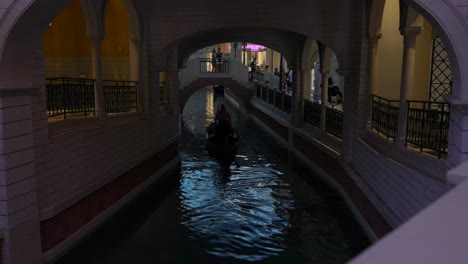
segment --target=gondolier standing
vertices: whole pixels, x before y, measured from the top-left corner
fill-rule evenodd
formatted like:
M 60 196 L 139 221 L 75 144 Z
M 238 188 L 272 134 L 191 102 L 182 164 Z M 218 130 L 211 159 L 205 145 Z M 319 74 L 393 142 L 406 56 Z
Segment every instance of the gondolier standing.
M 229 113 L 226 108 L 225 104 L 222 103 L 218 108 L 215 119 L 216 127 L 216 133 L 222 141 L 226 147 L 228 144 L 228 136 L 231 129 L 231 117 Z

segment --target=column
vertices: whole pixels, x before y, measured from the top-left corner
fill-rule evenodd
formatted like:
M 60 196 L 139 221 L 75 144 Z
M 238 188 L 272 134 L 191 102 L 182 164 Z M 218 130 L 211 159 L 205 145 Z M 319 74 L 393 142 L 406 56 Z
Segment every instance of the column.
M 293 100 L 292 108 L 292 124 L 296 127 L 301 127 L 303 123 L 303 98 L 304 100 L 303 93 L 303 80 L 302 75 L 303 77 L 302 71 L 296 68 L 293 72 L 292 96 Z
M 303 99 L 312 100 L 311 96 L 312 86 L 311 82 L 312 80 L 312 74 L 311 69 L 306 69 L 302 71 L 302 75 L 303 79 L 302 84 L 303 90 L 302 95 Z
M 315 72 L 314 81 L 314 90 L 313 99 L 316 101 L 320 100 L 321 96 L 321 90 L 320 85 L 322 78 L 321 74 L 320 65 L 319 63 L 316 63 L 314 67 L 314 74 Z
M 369 98 L 369 99 L 361 103 L 365 104 L 363 113 L 361 114 L 365 115 L 365 127 L 362 132 L 365 132 L 365 130 L 370 130 L 371 126 L 371 114 L 372 108 L 371 95 L 375 89 L 377 74 L 377 54 L 378 42 L 382 35 L 383 34 L 379 34 L 375 36 L 373 36 L 369 39 L 368 58 L 368 81 L 367 88 L 364 95 L 364 98 Z
M 130 80 L 138 82 L 137 89 L 137 106 L 138 110 L 142 112 L 144 117 L 148 118 L 149 114 L 148 105 L 149 105 L 147 93 L 143 87 L 145 85 L 143 82 L 143 78 L 140 77 L 141 73 L 140 69 L 142 64 L 141 62 L 142 58 L 141 49 L 141 42 L 138 40 L 132 39 L 130 45 L 129 52 Z
M 167 64 L 167 87 L 166 91 L 167 97 L 167 111 L 170 115 L 171 114 L 179 107 L 176 108 L 176 104 L 175 99 L 176 99 L 175 94 L 179 87 L 178 86 L 178 74 L 177 51 L 177 47 L 172 47 L 169 54 Z
M 330 72 L 330 69 L 322 69 L 321 80 L 321 95 L 320 116 L 320 131 L 324 133 L 325 133 L 326 123 L 326 108 L 328 104 L 328 76 Z
M 0 226 L 3 230 L 3 263 L 12 264 L 21 264 L 26 263 L 37 264 L 42 263 L 41 239 L 37 189 L 36 182 L 34 136 L 32 116 L 32 98 L 37 91 L 31 88 L 16 88 L 12 89 L 0 89 L 0 115 L 3 117 L 0 122 Z
M 466 139 L 468 136 L 468 98 L 464 99 L 464 100 L 453 94 L 443 96 L 450 104 L 450 117 L 448 149 L 447 167 L 451 168 L 455 167 L 468 160 L 468 143 Z M 468 170 L 466 173 L 468 177 Z
M 398 126 L 396 143 L 400 146 L 404 146 L 406 141 L 407 115 L 407 98 L 409 89 L 413 88 L 414 77 L 415 55 L 415 46 L 416 36 L 422 31 L 422 27 L 416 26 L 418 27 L 410 27 L 403 30 L 402 33 L 404 36 L 404 43 L 402 73 L 400 91 L 400 105 L 398 115 Z
M 343 157 L 346 163 L 352 163 L 353 147 L 353 142 L 358 138 L 359 122 L 359 94 L 360 96 L 359 87 L 359 71 L 357 70 L 340 69 L 336 71 L 339 75 L 344 76 L 345 82 L 345 87 L 343 90 L 344 95 L 343 102 L 343 113 L 344 117 L 343 124 L 342 136 L 343 140 Z
M 104 97 L 103 85 L 102 76 L 102 70 L 101 49 L 101 45 L 102 37 L 90 37 L 92 44 L 92 59 L 93 75 L 93 79 L 95 79 L 95 87 L 94 91 L 95 101 L 95 109 L 96 115 L 102 125 L 106 124 L 107 116 L 105 112 Z

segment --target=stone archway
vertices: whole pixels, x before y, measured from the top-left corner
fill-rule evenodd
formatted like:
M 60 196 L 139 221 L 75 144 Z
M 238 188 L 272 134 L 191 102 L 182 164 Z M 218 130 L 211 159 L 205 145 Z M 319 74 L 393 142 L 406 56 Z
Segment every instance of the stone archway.
M 179 108 L 182 113 L 185 105 L 191 96 L 199 90 L 205 87 L 216 85 L 220 85 L 228 89 L 235 98 L 239 104 L 239 108 L 244 112 L 250 112 L 250 102 L 252 95 L 252 89 L 246 87 L 231 78 L 227 77 L 212 77 L 206 78 L 198 78 L 179 91 Z

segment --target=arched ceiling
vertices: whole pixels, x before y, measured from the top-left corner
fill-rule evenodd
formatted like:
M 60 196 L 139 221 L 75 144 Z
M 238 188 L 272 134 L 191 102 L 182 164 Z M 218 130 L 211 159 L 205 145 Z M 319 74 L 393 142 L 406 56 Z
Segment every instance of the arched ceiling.
M 198 32 L 178 40 L 177 43 L 178 50 L 179 66 L 184 65 L 189 56 L 196 51 L 208 46 L 219 43 L 234 42 L 246 42 L 260 44 L 282 53 L 290 64 L 295 66 L 298 53 L 302 50 L 306 37 L 297 33 L 284 30 L 267 28 L 225 28 L 202 32 Z

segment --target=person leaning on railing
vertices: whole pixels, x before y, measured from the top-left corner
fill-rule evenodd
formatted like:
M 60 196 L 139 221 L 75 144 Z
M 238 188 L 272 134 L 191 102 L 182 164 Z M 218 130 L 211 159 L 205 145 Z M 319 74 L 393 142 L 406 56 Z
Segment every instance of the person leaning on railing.
M 328 102 L 330 103 L 337 104 L 341 104 L 342 102 L 342 98 L 343 96 L 338 86 L 334 85 L 333 80 L 330 76 L 328 79 Z

